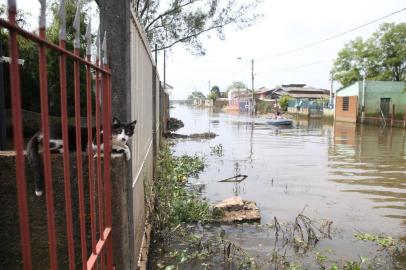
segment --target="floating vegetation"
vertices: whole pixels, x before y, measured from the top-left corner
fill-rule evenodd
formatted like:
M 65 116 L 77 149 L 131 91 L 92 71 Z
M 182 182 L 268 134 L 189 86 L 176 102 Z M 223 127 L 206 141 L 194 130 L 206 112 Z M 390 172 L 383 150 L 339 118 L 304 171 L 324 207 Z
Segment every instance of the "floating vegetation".
M 375 235 L 362 232 L 359 232 L 354 234 L 354 237 L 358 239 L 359 240 L 366 241 L 370 241 L 374 242 L 383 247 L 386 248 L 386 247 L 395 246 L 396 243 L 392 236 L 379 235 Z
M 216 134 L 211 132 L 197 133 L 189 134 L 191 135 L 180 134 L 172 132 L 168 132 L 164 134 L 164 137 L 172 139 L 188 139 L 186 138 L 195 139 L 212 139 L 216 137 L 218 135 Z
M 223 155 L 223 145 L 221 144 L 220 144 L 210 147 L 210 154 L 213 155 L 220 157 L 224 156 Z

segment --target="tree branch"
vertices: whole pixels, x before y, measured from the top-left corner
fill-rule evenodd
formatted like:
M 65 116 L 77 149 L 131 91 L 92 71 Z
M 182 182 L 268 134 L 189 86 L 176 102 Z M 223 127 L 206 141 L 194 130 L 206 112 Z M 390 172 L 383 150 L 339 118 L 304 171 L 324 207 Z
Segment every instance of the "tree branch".
M 139 16 L 141 18 L 142 18 L 145 12 L 149 7 L 150 3 L 149 2 L 151 1 L 147 0 L 146 0 L 143 8 Z
M 211 31 L 211 30 L 223 27 L 229 24 L 233 23 L 233 21 L 230 21 L 223 24 L 211 26 L 212 27 L 207 28 L 195 33 L 188 35 L 185 36 L 177 40 L 166 46 L 161 47 L 156 50 L 153 50 L 153 52 L 162 50 L 167 49 L 171 47 L 180 42 L 182 42 L 193 37 L 195 37 L 205 32 Z
M 142 0 L 137 0 L 136 9 L 138 15 L 139 13 L 139 9 L 140 1 Z
M 182 5 L 177 6 L 172 9 L 166 11 L 158 16 L 149 23 L 144 29 L 145 32 L 148 32 L 149 28 L 158 20 L 161 18 L 166 16 L 180 9 L 181 9 L 186 6 L 194 3 L 195 2 L 202 1 L 200 0 L 190 0 L 190 1 Z

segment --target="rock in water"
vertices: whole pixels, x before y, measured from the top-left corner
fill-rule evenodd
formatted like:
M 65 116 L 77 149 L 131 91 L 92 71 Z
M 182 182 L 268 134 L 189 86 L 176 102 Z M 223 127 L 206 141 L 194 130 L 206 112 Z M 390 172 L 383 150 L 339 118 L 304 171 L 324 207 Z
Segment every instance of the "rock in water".
M 215 209 L 220 210 L 224 214 L 219 221 L 224 223 L 239 222 L 259 222 L 261 218 L 259 209 L 254 201 L 242 200 L 242 198 L 238 196 L 228 198 L 219 203 L 214 206 Z

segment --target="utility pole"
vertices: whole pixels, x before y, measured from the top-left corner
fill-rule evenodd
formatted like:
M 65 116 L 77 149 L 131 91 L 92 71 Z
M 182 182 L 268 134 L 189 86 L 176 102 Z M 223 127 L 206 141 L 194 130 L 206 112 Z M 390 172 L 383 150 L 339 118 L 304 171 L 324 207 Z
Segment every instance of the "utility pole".
M 5 101 L 4 78 L 3 67 L 3 58 L 2 60 L 3 54 L 2 42 L 0 38 L 0 150 L 5 150 L 6 146 L 6 142 L 7 132 L 6 130 L 7 126 L 6 122 L 7 116 L 6 118 Z
M 331 79 L 330 77 L 331 84 L 330 91 L 329 102 L 329 106 L 332 106 L 332 101 L 333 87 L 333 74 L 331 74 Z
M 164 72 L 163 70 L 164 74 L 162 75 L 164 76 L 163 80 L 164 78 L 164 89 L 166 89 L 166 49 L 164 49 L 164 60 L 163 58 L 164 66 Z
M 252 73 L 251 71 L 252 79 L 252 114 L 255 115 L 255 98 L 254 91 L 255 93 L 254 86 L 254 59 L 252 59 L 251 62 L 252 67 L 251 69 Z

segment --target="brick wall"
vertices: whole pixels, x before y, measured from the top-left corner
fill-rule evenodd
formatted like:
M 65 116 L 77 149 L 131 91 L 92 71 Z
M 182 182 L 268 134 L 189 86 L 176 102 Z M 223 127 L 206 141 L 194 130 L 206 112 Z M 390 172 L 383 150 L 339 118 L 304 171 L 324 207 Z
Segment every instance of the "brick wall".
M 344 97 L 340 96 L 338 96 L 336 100 L 335 113 L 335 120 L 338 121 L 351 122 L 356 123 L 357 119 L 358 96 L 350 96 L 349 98 L 349 102 L 348 111 L 344 111 L 343 108 L 343 101 Z

